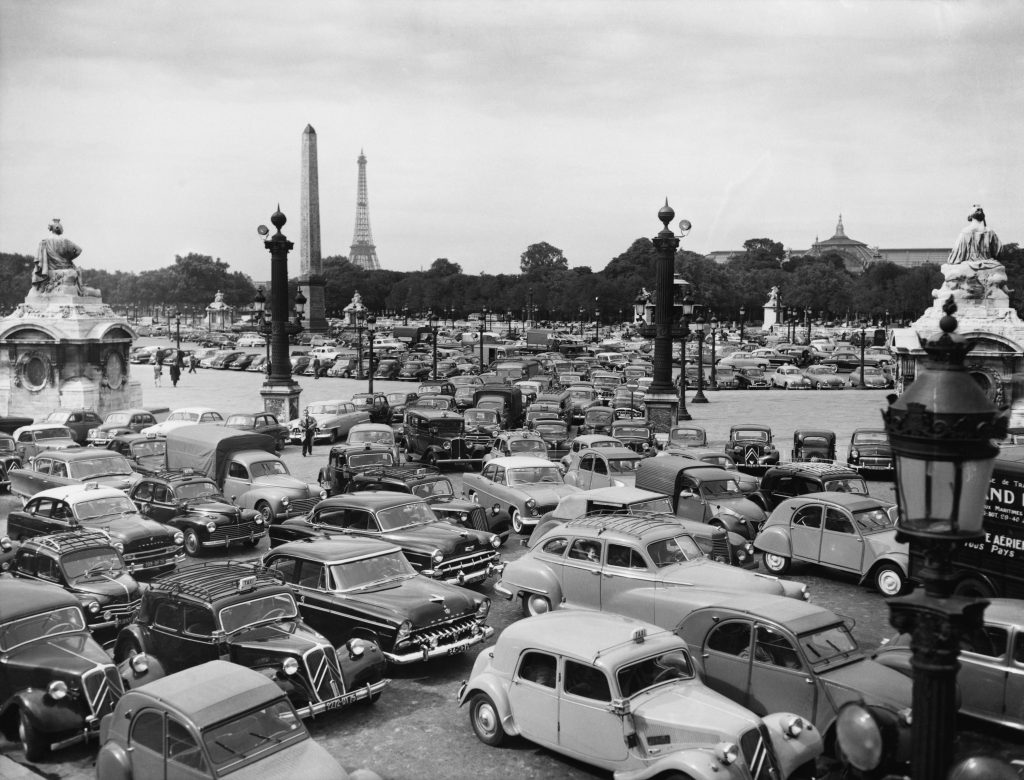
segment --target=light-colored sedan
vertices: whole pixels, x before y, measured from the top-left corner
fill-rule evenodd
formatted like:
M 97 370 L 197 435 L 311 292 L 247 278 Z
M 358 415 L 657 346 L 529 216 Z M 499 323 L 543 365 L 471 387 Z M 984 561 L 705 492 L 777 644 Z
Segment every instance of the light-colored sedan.
M 187 425 L 206 424 L 223 425 L 224 419 L 222 415 L 214 409 L 206 407 L 186 407 L 172 411 L 165 420 L 154 425 L 142 429 L 141 433 L 148 435 L 164 435 L 170 430 Z
M 812 388 L 820 390 L 827 389 L 843 389 L 846 385 L 846 379 L 838 374 L 835 366 L 816 364 L 807 367 L 803 371 L 804 376 L 807 378 Z
M 794 389 L 811 389 L 812 386 L 810 381 L 799 368 L 794 365 L 789 364 L 780 366 L 773 372 L 767 375 L 772 388 L 782 388 L 787 390 Z
M 486 463 L 480 473 L 466 473 L 463 478 L 463 488 L 466 498 L 484 506 L 498 505 L 509 512 L 515 533 L 523 533 L 527 526 L 534 526 L 543 514 L 555 509 L 561 497 L 580 489 L 563 483 L 561 472 L 557 466 L 544 458 L 525 456 L 498 457 Z
M 335 399 L 311 403 L 307 408 L 310 415 L 316 422 L 314 441 L 329 441 L 333 443 L 347 436 L 352 427 L 358 424 L 370 422 L 370 415 L 365 406 L 361 405 L 357 407 L 353 402 L 342 399 Z M 293 443 L 301 443 L 303 434 L 300 417 L 289 421 L 288 426 L 290 438 Z

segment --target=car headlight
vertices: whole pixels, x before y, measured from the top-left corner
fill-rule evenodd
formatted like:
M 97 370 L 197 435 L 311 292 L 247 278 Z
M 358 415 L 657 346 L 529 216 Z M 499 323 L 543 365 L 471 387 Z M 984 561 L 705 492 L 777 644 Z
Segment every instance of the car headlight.
M 800 736 L 805 729 L 805 725 L 803 721 L 800 717 L 794 717 L 786 721 L 783 728 L 787 737 L 792 738 L 796 738 Z
M 431 554 L 431 558 L 432 562 L 436 563 L 440 563 L 444 558 L 444 553 L 439 549 L 434 549 Z
M 746 550 L 741 548 L 737 550 L 737 561 L 743 562 L 747 560 L 748 556 Z
M 412 625 L 411 621 L 407 620 L 400 624 L 396 632 L 395 645 L 397 645 L 407 640 L 411 634 L 412 630 Z
M 149 664 L 148 657 L 142 652 L 131 657 L 130 662 L 130 667 L 135 674 L 145 674 L 149 669 Z
M 55 680 L 49 683 L 47 691 L 50 697 L 55 700 L 60 700 L 66 697 L 68 692 L 67 686 L 65 682 L 61 680 Z
M 92 614 L 97 614 L 100 610 L 100 605 L 98 601 L 92 600 L 86 605 L 86 609 Z
M 352 638 L 345 644 L 351 658 L 356 659 L 364 655 L 368 643 L 364 640 L 359 638 Z
M 174 544 L 179 545 L 183 544 L 184 540 L 184 536 L 182 532 L 179 531 L 175 533 L 173 538 Z
M 477 604 L 476 617 L 480 620 L 485 619 L 489 613 L 491 604 L 489 599 L 485 598 Z
M 289 497 L 285 496 L 281 498 L 281 503 L 283 507 L 287 508 L 290 502 Z
M 451 449 L 452 445 L 450 440 L 446 440 L 442 442 L 442 448 L 447 451 Z
M 264 522 L 262 516 L 257 517 L 253 519 L 254 524 L 258 526 L 263 525 Z
M 212 521 L 208 521 L 205 526 L 209 533 L 214 533 L 216 529 L 216 524 Z
M 733 743 L 725 743 L 720 745 L 719 744 L 717 757 L 723 765 L 731 765 L 737 760 L 739 751 L 737 745 Z
M 321 500 L 326 499 L 328 496 L 327 490 L 321 489 L 319 493 L 319 496 Z
M 850 454 L 851 458 L 855 458 L 859 457 L 859 451 L 855 449 L 851 449 Z
M 525 507 L 532 510 L 536 507 L 536 499 L 530 498 L 525 501 Z
M 124 550 L 124 544 L 119 541 L 113 541 L 112 545 L 118 552 L 123 554 Z
M 492 535 L 490 539 L 490 543 L 492 547 L 497 548 L 501 547 L 501 541 L 500 537 L 496 535 Z
M 297 673 L 299 668 L 298 661 L 292 657 L 287 657 L 282 664 L 282 670 L 286 675 L 291 676 Z

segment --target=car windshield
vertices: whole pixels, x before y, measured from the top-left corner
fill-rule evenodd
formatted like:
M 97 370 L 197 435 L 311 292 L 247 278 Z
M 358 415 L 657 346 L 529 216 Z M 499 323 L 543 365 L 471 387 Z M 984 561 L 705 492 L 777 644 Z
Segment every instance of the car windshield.
M 215 499 L 222 500 L 222 497 L 215 483 L 211 481 L 194 481 L 178 485 L 175 489 L 175 497 L 182 500 L 207 499 Z
M 534 428 L 539 433 L 553 435 L 566 434 L 568 429 L 564 423 L 558 422 L 545 422 L 536 422 Z
M 311 415 L 332 415 L 339 414 L 340 410 L 338 404 L 310 404 L 308 410 Z
M 377 512 L 377 519 L 382 530 L 387 531 L 418 525 L 436 522 L 437 518 L 427 504 L 419 501 L 409 503 L 382 509 Z
M 596 391 L 588 388 L 576 388 L 571 390 L 570 391 L 570 395 L 573 399 L 584 400 L 593 400 L 596 396 Z
M 219 615 L 221 626 L 225 632 L 232 633 L 265 621 L 293 618 L 297 616 L 297 608 L 291 593 L 277 593 L 230 605 L 220 610 Z
M 68 413 L 63 411 L 55 411 L 50 413 L 44 418 L 43 422 L 64 423 L 68 417 Z
M 423 409 L 444 410 L 449 408 L 450 404 L 447 400 L 441 399 L 421 399 L 413 403 L 415 407 Z
M 509 448 L 510 452 L 519 454 L 524 453 L 546 453 L 547 449 L 546 445 L 542 440 L 532 439 L 514 439 L 509 442 Z
M 658 685 L 674 681 L 692 679 L 695 673 L 685 650 L 675 650 L 622 667 L 616 675 L 620 691 L 622 697 L 627 698 Z
M 710 480 L 703 482 L 700 486 L 700 491 L 705 498 L 726 496 L 743 495 L 735 479 Z
M 251 428 L 255 426 L 255 418 L 251 415 L 231 415 L 226 420 L 225 425 L 228 427 L 240 427 Z
M 8 652 L 20 646 L 47 637 L 85 631 L 85 622 L 81 607 L 70 606 L 0 624 L 0 651 Z
M 645 427 L 631 426 L 615 426 L 613 431 L 614 435 L 620 437 L 624 436 L 628 437 L 648 439 L 650 435 L 649 429 Z
M 250 474 L 253 479 L 265 476 L 277 475 L 290 473 L 284 463 L 279 460 L 256 461 L 250 465 Z
M 831 478 L 823 480 L 823 490 L 828 491 L 853 493 L 867 495 L 868 491 L 867 485 L 863 478 L 859 477 L 850 477 L 846 478 Z
M 837 658 L 847 656 L 858 651 L 859 646 L 844 624 L 837 624 L 824 629 L 799 636 L 798 641 L 806 657 L 814 667 Z
M 34 438 L 37 440 L 48 439 L 71 438 L 71 434 L 68 428 L 59 428 L 39 429 L 34 432 Z
M 366 452 L 360 452 L 350 453 L 348 457 L 348 466 L 353 467 L 386 466 L 394 465 L 394 460 L 391 451 Z
M 498 418 L 497 412 L 490 409 L 469 409 L 464 414 L 464 418 L 467 423 L 489 423 L 496 422 Z
M 856 523 L 861 532 L 867 534 L 875 533 L 891 529 L 895 527 L 895 519 L 884 507 L 877 507 L 875 508 L 852 512 Z
M 166 455 L 166 441 L 162 440 L 142 440 L 132 443 L 131 448 L 131 452 L 134 457 L 161 456 L 162 457 Z
M 652 560 L 657 567 L 663 567 L 696 559 L 703 558 L 704 554 L 691 536 L 687 535 L 679 535 L 679 536 L 658 541 L 648 545 L 647 550 Z
M 768 432 L 763 430 L 749 429 L 737 429 L 732 432 L 733 439 L 751 440 L 767 442 L 769 438 Z
M 828 365 L 815 365 L 807 369 L 807 373 L 816 374 L 836 374 L 836 367 Z
M 173 412 L 169 414 L 166 420 L 167 422 L 178 421 L 198 421 L 200 416 L 198 413 L 192 412 L 179 412 Z
M 132 468 L 125 457 L 115 452 L 109 455 L 83 460 L 74 461 L 69 464 L 71 473 L 76 479 L 86 480 L 93 477 L 97 477 L 132 474 Z
M 805 436 L 802 442 L 805 447 L 822 448 L 827 448 L 830 444 L 829 440 L 822 437 L 812 436 Z
M 764 376 L 764 371 L 759 368 L 745 368 L 743 372 L 746 376 L 755 377 L 759 378 Z
M 68 553 L 61 558 L 61 565 L 68 581 L 93 578 L 101 578 L 109 576 L 116 577 L 124 573 L 124 567 L 121 558 L 113 548 L 107 547 L 97 547 L 90 549 L 80 550 Z
M 688 429 L 678 429 L 676 430 L 671 430 L 669 434 L 669 442 L 702 443 L 707 439 L 703 431 Z
M 888 435 L 883 431 L 867 431 L 855 433 L 853 437 L 853 444 L 857 445 L 874 444 L 888 444 Z
M 75 513 L 79 519 L 83 521 L 113 515 L 136 513 L 136 508 L 132 501 L 125 495 L 112 495 L 94 499 L 80 501 L 74 506 Z
M 404 392 L 396 392 L 392 393 L 388 393 L 386 397 L 390 405 L 406 404 L 408 401 L 408 394 Z
M 330 571 L 337 591 L 346 591 L 389 583 L 417 576 L 415 571 L 401 551 L 396 551 L 371 557 L 330 565 Z
M 668 497 L 664 497 L 635 503 L 628 506 L 627 511 L 631 513 L 644 512 L 674 514 L 671 501 Z
M 417 484 L 412 487 L 412 493 L 417 496 L 423 498 L 427 498 L 437 496 L 445 496 L 450 497 L 454 496 L 454 489 L 451 482 L 446 478 L 421 483 Z
M 538 467 L 518 468 L 508 470 L 508 485 L 520 485 L 540 483 L 554 483 L 559 484 L 562 482 L 559 470 L 556 466 L 544 467 L 546 466 L 536 466 Z
M 390 445 L 394 443 L 394 433 L 390 430 L 366 430 L 362 431 L 350 431 L 346 441 L 350 444 L 355 444 L 368 443 Z
M 588 410 L 585 415 L 585 423 L 589 425 L 600 424 L 610 424 L 614 419 L 614 410 L 602 406 L 599 410 Z
M 283 698 L 260 709 L 254 710 L 206 729 L 201 734 L 211 762 L 218 771 L 218 776 L 222 776 L 232 771 L 234 765 L 257 755 L 271 754 L 296 741 L 308 738 L 308 734 L 289 702 Z M 179 765 L 183 757 L 179 757 Z

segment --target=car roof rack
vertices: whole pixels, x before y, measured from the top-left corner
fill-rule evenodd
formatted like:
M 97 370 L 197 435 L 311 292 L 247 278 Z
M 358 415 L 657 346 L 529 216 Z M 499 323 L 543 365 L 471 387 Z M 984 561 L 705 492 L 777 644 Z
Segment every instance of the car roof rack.
M 573 519 L 564 524 L 568 527 L 585 527 L 598 529 L 600 534 L 613 531 L 640 538 L 649 533 L 661 528 L 670 529 L 682 533 L 682 529 L 678 522 L 665 520 L 659 513 L 644 513 L 628 514 L 614 510 L 608 513 L 600 512 L 592 512 L 582 517 Z
M 159 479 L 172 480 L 182 478 L 199 478 L 208 480 L 205 474 L 196 471 L 190 467 L 176 469 L 167 469 L 156 472 L 148 476 Z
M 112 546 L 108 532 L 97 529 L 82 529 L 84 530 L 71 531 L 30 538 L 22 542 L 23 546 L 35 544 L 61 553 L 65 553 L 100 546 Z
M 187 595 L 201 600 L 210 601 L 254 589 L 258 585 L 284 585 L 283 578 L 276 572 L 261 565 L 248 562 L 230 561 L 210 561 L 178 567 L 175 571 L 160 577 L 150 583 L 150 589 L 157 590 L 170 594 Z
M 441 470 L 434 466 L 415 464 L 408 465 L 378 466 L 368 468 L 355 475 L 364 479 L 379 478 L 385 478 L 406 479 L 410 477 L 420 477 L 441 475 Z
M 797 468 L 821 474 L 833 472 L 857 472 L 853 468 L 838 461 L 795 461 L 791 460 L 778 463 L 772 468 Z

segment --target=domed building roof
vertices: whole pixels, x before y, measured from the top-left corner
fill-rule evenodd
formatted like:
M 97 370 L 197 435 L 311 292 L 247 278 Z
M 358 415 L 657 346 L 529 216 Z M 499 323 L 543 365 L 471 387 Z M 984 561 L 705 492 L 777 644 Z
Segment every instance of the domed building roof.
M 880 259 L 878 251 L 861 242 L 846 236 L 841 214 L 840 213 L 835 234 L 830 238 L 820 242 L 816 239 L 810 250 L 810 254 L 820 257 L 830 253 L 836 253 L 843 257 L 844 263 L 848 271 L 855 273 L 862 273 L 867 265 Z

